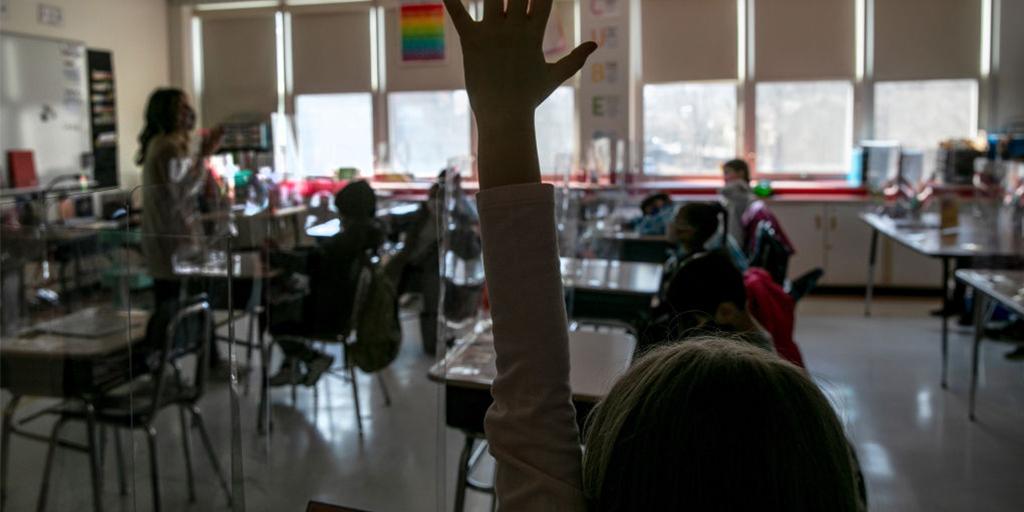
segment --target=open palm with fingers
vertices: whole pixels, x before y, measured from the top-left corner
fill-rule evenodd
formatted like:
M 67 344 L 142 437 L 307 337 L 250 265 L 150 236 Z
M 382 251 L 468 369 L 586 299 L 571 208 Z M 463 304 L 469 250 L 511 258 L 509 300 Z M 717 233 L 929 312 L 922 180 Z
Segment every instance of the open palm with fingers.
M 507 11 L 502 0 L 485 0 L 483 20 L 478 23 L 471 18 L 460 0 L 443 0 L 460 37 L 463 52 L 467 91 L 480 131 L 480 150 L 481 180 L 486 187 L 489 175 L 484 168 L 490 159 L 505 156 L 512 143 L 530 144 L 534 144 L 533 117 L 535 109 L 560 85 L 580 70 L 597 45 L 591 42 L 582 44 L 567 56 L 555 63 L 546 62 L 542 48 L 544 33 L 554 0 L 508 0 Z M 530 162 L 522 162 L 531 174 L 536 166 L 535 151 Z M 493 184 L 506 184 L 523 181 L 518 179 L 499 179 Z
M 597 47 L 592 43 L 586 43 L 557 63 L 547 63 L 543 54 L 542 43 L 553 0 L 532 0 L 532 9 L 528 10 L 528 0 L 509 0 L 507 13 L 503 8 L 503 0 L 485 0 L 483 22 L 473 22 L 460 0 L 444 0 L 459 34 L 463 49 L 467 91 L 479 122 L 487 122 L 478 118 L 486 115 L 507 113 L 513 115 L 538 106 L 561 84 L 577 72 L 584 65 L 587 56 Z

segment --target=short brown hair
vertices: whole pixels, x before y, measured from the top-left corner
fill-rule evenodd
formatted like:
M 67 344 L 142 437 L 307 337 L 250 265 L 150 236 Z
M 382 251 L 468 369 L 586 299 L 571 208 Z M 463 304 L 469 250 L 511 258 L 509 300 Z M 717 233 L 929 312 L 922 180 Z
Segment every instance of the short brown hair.
M 587 422 L 584 485 L 591 511 L 674 510 L 852 511 L 860 509 L 853 459 L 841 424 L 826 397 L 802 371 L 774 355 L 740 342 L 719 338 L 703 338 L 655 348 L 639 359 L 594 411 Z
M 744 181 L 749 183 L 751 178 L 748 164 L 743 159 L 733 159 L 722 164 L 723 171 L 725 169 L 729 169 L 742 175 Z

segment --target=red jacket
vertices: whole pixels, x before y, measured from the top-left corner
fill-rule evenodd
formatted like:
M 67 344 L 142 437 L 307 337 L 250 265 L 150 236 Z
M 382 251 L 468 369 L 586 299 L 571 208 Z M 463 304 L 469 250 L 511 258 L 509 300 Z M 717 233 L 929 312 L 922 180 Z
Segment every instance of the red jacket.
M 795 319 L 795 302 L 778 284 L 774 282 L 769 273 L 763 269 L 753 267 L 744 272 L 744 283 L 748 298 L 748 309 L 750 313 L 758 322 L 762 324 L 772 337 L 776 351 L 782 358 L 804 369 L 804 361 L 801 353 L 793 338 Z

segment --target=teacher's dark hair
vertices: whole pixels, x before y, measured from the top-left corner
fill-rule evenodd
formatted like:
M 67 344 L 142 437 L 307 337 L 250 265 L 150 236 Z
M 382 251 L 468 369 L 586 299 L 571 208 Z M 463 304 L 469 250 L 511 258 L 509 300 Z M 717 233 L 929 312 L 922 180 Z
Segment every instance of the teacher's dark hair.
M 136 163 L 140 165 L 144 163 L 149 143 L 155 137 L 162 134 L 171 133 L 178 130 L 180 106 L 184 98 L 184 92 L 176 88 L 161 88 L 154 91 L 148 99 L 145 115 L 145 125 L 138 138 L 139 148 L 136 158 Z
M 639 510 L 745 510 L 803 512 L 821 511 L 854 512 L 861 509 L 854 462 L 841 424 L 825 395 L 801 370 L 770 353 L 736 341 L 708 337 L 655 348 L 639 359 L 591 414 L 587 426 L 584 466 L 584 488 L 591 512 L 613 512 Z

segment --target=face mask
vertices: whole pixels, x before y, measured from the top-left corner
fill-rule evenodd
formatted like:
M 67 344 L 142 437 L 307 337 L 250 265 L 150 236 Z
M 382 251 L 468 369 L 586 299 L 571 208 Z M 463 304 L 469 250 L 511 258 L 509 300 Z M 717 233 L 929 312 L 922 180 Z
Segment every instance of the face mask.
M 182 114 L 180 119 L 181 125 L 182 130 L 190 132 L 195 129 L 196 121 L 196 114 L 194 110 L 190 108 L 188 108 L 185 113 Z

